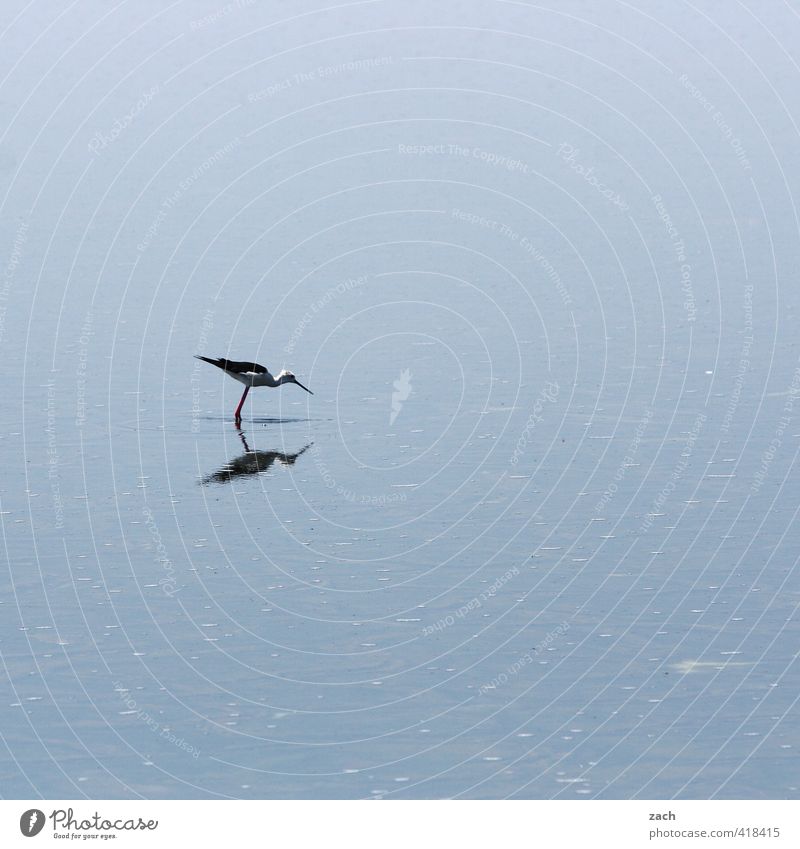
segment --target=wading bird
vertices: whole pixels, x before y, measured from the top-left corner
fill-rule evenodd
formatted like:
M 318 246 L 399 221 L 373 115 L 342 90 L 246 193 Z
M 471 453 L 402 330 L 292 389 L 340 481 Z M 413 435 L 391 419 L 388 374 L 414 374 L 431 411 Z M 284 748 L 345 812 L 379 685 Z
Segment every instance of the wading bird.
M 288 383 L 294 383 L 313 396 L 313 392 L 299 382 L 291 371 L 283 370 L 273 377 L 266 367 L 255 363 L 230 361 L 224 358 L 211 359 L 195 354 L 196 358 L 218 367 L 236 380 L 245 385 L 244 392 L 235 412 L 235 422 L 241 422 L 241 411 L 246 398 L 251 387 L 276 387 Z

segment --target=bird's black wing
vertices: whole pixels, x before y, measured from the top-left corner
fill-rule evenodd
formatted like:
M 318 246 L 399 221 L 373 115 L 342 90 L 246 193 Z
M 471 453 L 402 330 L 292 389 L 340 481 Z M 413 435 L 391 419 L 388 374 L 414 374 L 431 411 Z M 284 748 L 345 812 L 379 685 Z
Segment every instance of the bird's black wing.
M 267 369 L 262 365 L 250 362 L 240 362 L 228 360 L 221 358 L 220 363 L 225 370 L 237 373 L 256 373 L 261 374 L 267 372 Z
M 243 362 L 233 361 L 223 358 L 212 359 L 198 355 L 194 355 L 199 359 L 208 363 L 216 366 L 226 371 L 239 374 L 250 373 L 262 374 L 268 372 L 264 366 L 250 362 Z

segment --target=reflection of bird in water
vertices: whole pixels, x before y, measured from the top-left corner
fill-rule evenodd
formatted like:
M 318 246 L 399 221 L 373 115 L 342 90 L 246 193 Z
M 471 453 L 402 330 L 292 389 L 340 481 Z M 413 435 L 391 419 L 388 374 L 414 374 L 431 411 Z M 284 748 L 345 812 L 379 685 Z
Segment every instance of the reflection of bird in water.
M 277 460 L 283 465 L 291 465 L 314 443 L 309 443 L 297 452 L 289 454 L 277 451 L 251 451 L 248 445 L 243 432 L 239 429 L 239 434 L 245 449 L 245 453 L 227 463 L 217 471 L 203 478 L 201 484 L 220 483 L 226 483 L 237 477 L 253 475 L 267 471 Z

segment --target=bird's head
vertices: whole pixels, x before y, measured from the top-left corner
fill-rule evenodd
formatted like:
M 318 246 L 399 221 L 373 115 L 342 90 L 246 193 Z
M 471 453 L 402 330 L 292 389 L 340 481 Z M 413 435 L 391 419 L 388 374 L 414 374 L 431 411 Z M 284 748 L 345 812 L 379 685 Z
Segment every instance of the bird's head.
M 294 383 L 307 392 L 313 395 L 314 393 L 297 380 L 297 379 L 293 373 L 287 370 L 282 370 L 277 379 L 282 383 Z

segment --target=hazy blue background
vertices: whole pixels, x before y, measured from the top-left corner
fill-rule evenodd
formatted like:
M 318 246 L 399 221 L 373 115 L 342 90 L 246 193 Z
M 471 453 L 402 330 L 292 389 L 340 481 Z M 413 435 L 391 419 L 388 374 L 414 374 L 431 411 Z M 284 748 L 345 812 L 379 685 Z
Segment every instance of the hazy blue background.
M 0 469 L 3 584 L 0 596 L 0 793 L 6 797 L 241 797 L 796 798 L 798 794 L 798 445 L 800 410 L 798 249 L 800 17 L 788 3 L 685 3 L 361 2 L 209 3 L 4 3 L 0 26 Z M 240 387 L 193 353 L 290 367 L 315 395 L 290 387 L 252 391 L 240 435 L 231 422 Z

